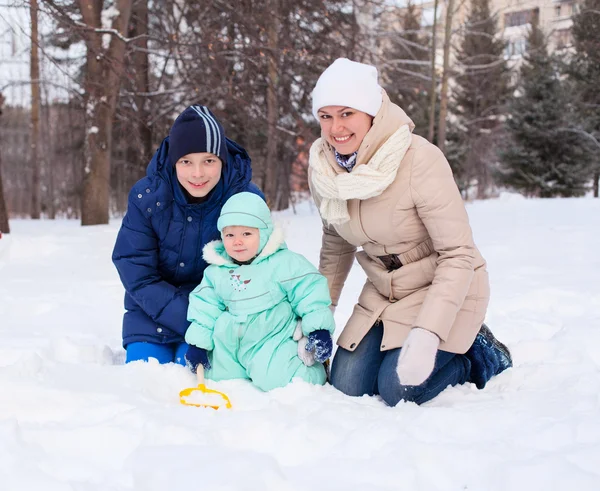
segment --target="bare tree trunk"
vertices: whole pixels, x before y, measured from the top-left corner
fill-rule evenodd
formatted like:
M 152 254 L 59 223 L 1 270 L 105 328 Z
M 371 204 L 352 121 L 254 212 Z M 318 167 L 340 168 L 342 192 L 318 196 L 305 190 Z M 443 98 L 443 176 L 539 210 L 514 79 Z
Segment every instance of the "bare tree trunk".
M 86 105 L 85 140 L 85 163 L 82 194 L 82 225 L 108 224 L 109 218 L 110 158 L 111 154 L 113 119 L 123 71 L 126 49 L 126 45 L 121 36 L 126 36 L 133 0 L 117 0 L 116 5 L 117 16 L 113 19 L 112 29 L 120 35 L 112 34 L 107 51 L 102 48 L 102 34 L 93 29 L 101 28 L 100 19 L 103 1 L 94 0 L 79 0 L 80 11 L 85 24 L 92 28 L 84 33 L 87 51 L 86 58 L 86 79 L 84 84 L 87 98 Z
M 31 219 L 39 219 L 41 210 L 40 193 L 40 146 L 40 71 L 39 66 L 38 43 L 39 38 L 38 31 L 38 4 L 37 0 L 30 0 L 31 33 L 30 69 L 31 89 L 31 115 L 30 138 L 30 164 L 32 169 L 31 200 Z
M 279 65 L 278 61 L 279 57 L 278 37 L 279 27 L 279 0 L 270 0 L 271 6 L 272 20 L 269 24 L 268 33 L 268 46 L 269 50 L 267 96 L 267 121 L 268 125 L 267 140 L 266 171 L 265 193 L 267 197 L 267 202 L 277 210 L 278 171 L 277 146 L 277 126 L 279 113 L 278 100 L 278 91 L 279 77 L 278 73 Z
M 478 157 L 476 160 L 476 170 L 475 168 L 477 179 L 477 193 L 476 195 L 477 199 L 486 199 L 488 196 L 488 190 L 490 186 L 490 179 L 488 163 L 486 158 L 481 158 L 480 155 L 485 152 L 487 147 L 493 146 L 493 142 L 486 142 L 486 138 L 482 138 L 483 147 L 478 152 Z
M 57 133 L 58 128 L 51 124 L 51 112 L 53 109 L 49 101 L 48 93 L 45 86 L 41 86 L 42 95 L 41 100 L 41 115 L 43 119 L 41 146 L 42 152 L 44 156 L 42 178 L 48 188 L 45 197 L 42 201 L 46 204 L 45 211 L 47 218 L 54 220 L 56 216 L 58 201 L 55 192 L 56 175 L 55 168 L 58 171 L 64 164 L 62 160 L 57 164 L 55 153 L 54 142 L 59 140 Z
M 3 190 L 2 171 L 2 163 L 1 146 L 0 148 L 0 232 L 6 233 L 6 234 L 10 233 L 10 229 L 9 225 L 7 208 Z M 4 102 L 4 97 L 0 91 L 0 115 L 2 115 L 2 109 Z
M 428 140 L 433 144 L 435 133 L 435 109 L 437 97 L 436 96 L 436 71 L 435 67 L 437 46 L 437 18 L 438 0 L 435 0 L 434 5 L 434 17 L 432 31 L 432 42 L 431 65 L 431 83 L 430 96 L 429 121 Z
M 593 176 L 593 196 L 596 198 L 600 197 L 599 196 L 599 190 L 600 172 L 596 171 Z
M 1 148 L 0 150 L 0 233 L 10 233 L 10 229 L 9 225 L 7 208 L 3 190 L 2 171 L 2 167 Z
M 133 61 L 135 72 L 135 87 L 138 94 L 135 98 L 135 103 L 137 108 L 139 121 L 138 127 L 140 142 L 140 152 L 138 156 L 141 163 L 140 167 L 143 172 L 152 156 L 152 129 L 148 125 L 150 118 L 148 107 L 149 101 L 147 97 L 139 93 L 150 93 L 148 47 L 148 0 L 136 0 L 132 12 L 133 26 L 131 34 L 133 38 L 141 36 L 135 43 L 135 46 L 141 49 L 133 53 Z
M 445 150 L 446 129 L 446 124 L 448 104 L 448 82 L 450 69 L 449 65 L 451 46 L 452 22 L 454 10 L 454 0 L 448 0 L 445 25 L 444 49 L 443 58 L 443 67 L 442 82 L 440 100 L 440 109 L 438 129 L 438 137 L 437 144 L 442 152 Z
M 374 64 L 377 55 L 376 28 L 376 21 L 374 11 L 374 6 L 372 0 L 354 0 L 353 3 L 360 40 L 358 48 L 362 50 L 360 54 L 360 61 L 369 64 Z

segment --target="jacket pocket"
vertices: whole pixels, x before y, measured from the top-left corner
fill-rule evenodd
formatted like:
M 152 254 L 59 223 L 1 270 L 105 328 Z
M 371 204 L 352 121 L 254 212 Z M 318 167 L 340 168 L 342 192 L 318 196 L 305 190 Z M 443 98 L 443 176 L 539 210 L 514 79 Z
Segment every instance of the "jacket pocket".
M 433 280 L 435 274 L 437 257 L 437 252 L 419 260 L 405 265 L 396 270 L 389 272 L 380 264 L 362 251 L 357 254 L 357 259 L 369 279 L 373 284 L 379 293 L 387 297 L 391 301 L 399 300 L 423 288 L 430 286 Z

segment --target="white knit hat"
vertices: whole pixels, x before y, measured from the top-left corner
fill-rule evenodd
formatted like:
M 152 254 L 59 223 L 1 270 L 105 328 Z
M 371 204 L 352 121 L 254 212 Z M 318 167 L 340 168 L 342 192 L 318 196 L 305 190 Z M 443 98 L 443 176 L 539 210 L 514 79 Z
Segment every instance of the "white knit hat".
M 344 106 L 353 108 L 373 116 L 377 115 L 382 103 L 382 89 L 378 82 L 378 73 L 376 67 L 366 64 L 355 62 L 345 58 L 338 58 L 320 76 L 312 93 L 312 113 L 318 119 L 318 110 L 327 106 Z

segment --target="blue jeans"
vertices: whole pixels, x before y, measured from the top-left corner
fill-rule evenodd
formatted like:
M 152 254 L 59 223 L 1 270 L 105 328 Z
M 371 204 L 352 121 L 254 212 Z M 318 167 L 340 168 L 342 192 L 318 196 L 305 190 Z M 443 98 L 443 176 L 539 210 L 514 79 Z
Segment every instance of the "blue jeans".
M 144 342 L 136 342 L 126 345 L 126 363 L 142 360 L 147 362 L 149 358 L 156 358 L 162 364 L 173 362 L 181 365 L 186 366 L 185 358 L 184 357 L 188 347 L 187 343 L 163 344 Z
M 471 364 L 467 356 L 442 351 L 438 351 L 433 372 L 427 380 L 419 386 L 402 386 L 396 372 L 398 360 L 401 348 L 380 352 L 380 347 L 383 336 L 383 323 L 377 322 L 359 344 L 356 350 L 352 352 L 339 347 L 332 362 L 331 377 L 331 384 L 345 394 L 352 396 L 358 396 L 379 394 L 388 405 L 394 406 L 401 401 L 407 401 L 422 404 L 434 398 L 447 387 L 465 383 L 470 378 Z

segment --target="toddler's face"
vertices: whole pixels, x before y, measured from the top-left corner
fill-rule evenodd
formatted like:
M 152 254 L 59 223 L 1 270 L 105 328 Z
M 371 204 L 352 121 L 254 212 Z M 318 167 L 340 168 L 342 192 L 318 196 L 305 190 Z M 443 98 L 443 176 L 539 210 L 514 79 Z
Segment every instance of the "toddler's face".
M 205 197 L 216 186 L 220 179 L 222 167 L 222 162 L 217 156 L 211 153 L 204 152 L 188 154 L 179 159 L 175 165 L 177 178 L 179 182 L 192 197 L 199 198 Z
M 260 242 L 260 232 L 257 228 L 242 226 L 228 226 L 223 228 L 222 233 L 223 241 L 225 249 L 230 257 L 240 262 L 245 262 L 255 257 L 258 253 Z

